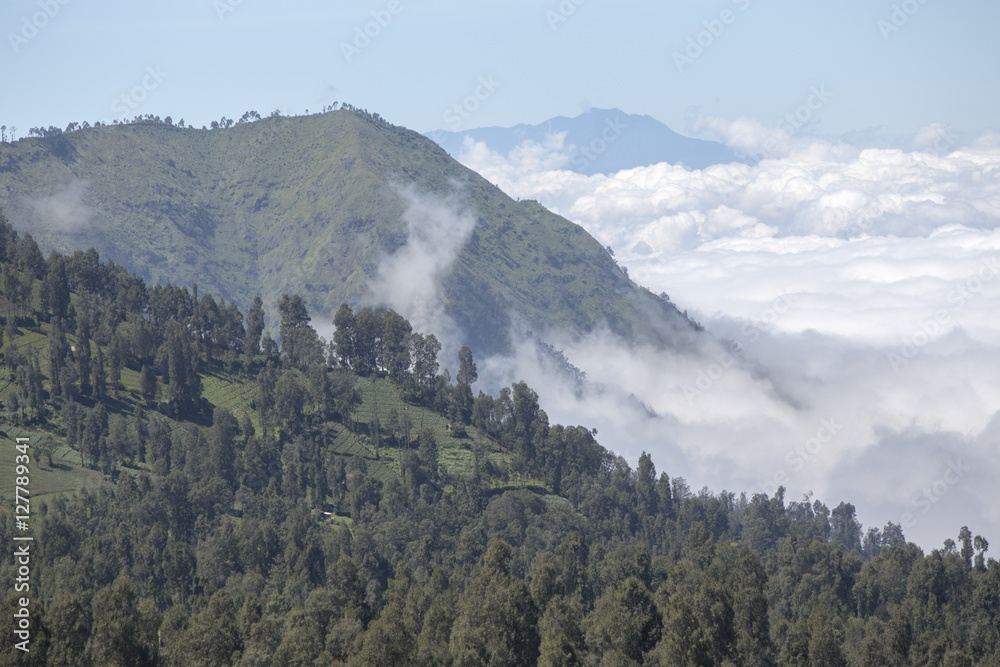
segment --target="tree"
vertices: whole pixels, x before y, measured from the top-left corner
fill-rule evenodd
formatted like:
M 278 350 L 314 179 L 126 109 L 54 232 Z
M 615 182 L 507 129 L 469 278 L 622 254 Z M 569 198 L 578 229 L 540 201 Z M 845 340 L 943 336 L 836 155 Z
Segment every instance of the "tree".
M 638 663 L 642 661 L 643 654 L 653 648 L 659 639 L 661 620 L 650 593 L 643 582 L 631 575 L 623 584 L 605 593 L 597 602 L 593 611 L 586 619 L 586 644 L 600 656 L 610 651 L 615 651 Z
M 355 356 L 354 361 L 354 367 L 357 372 L 364 376 L 370 375 L 383 366 L 384 360 L 384 341 L 383 336 L 385 328 L 384 323 L 386 311 L 382 309 L 363 308 L 356 316 L 356 335 L 354 343 Z
M 41 294 L 43 308 L 47 308 L 53 317 L 66 318 L 68 308 L 70 304 L 70 293 L 64 256 L 53 251 L 47 261 L 47 269 L 42 283 Z
M 436 337 L 432 334 L 425 335 L 415 333 L 412 338 L 413 352 L 413 371 L 414 379 L 419 387 L 426 388 L 431 386 L 439 368 L 437 357 L 440 352 L 441 346 Z
M 102 348 L 98 345 L 95 363 L 93 369 L 93 392 L 95 400 L 102 402 L 106 399 L 107 393 L 107 376 L 104 364 L 104 356 Z
M 279 310 L 281 317 L 280 332 L 282 352 L 293 366 L 304 368 L 311 364 L 322 363 L 323 359 L 322 346 L 314 328 L 309 325 L 310 320 L 304 300 L 298 295 L 290 296 L 284 293 L 279 303 Z
M 117 578 L 113 584 L 98 591 L 93 600 L 93 620 L 92 633 L 86 648 L 86 652 L 94 664 L 113 665 L 118 667 L 152 665 L 156 662 L 157 629 L 159 625 L 159 615 L 151 599 L 138 600 L 132 579 L 125 574 Z
M 522 381 L 512 385 L 512 419 L 508 420 L 509 428 L 505 428 L 511 442 L 512 447 L 522 463 L 528 463 L 534 460 L 536 453 L 544 444 L 543 440 L 548 430 L 548 422 L 545 414 L 539 406 L 537 393 L 530 389 L 526 383 Z
M 817 607 L 812 613 L 808 621 L 809 635 L 808 653 L 810 665 L 817 667 L 842 667 L 845 663 L 840 647 L 831 625 L 829 617 L 824 609 Z
M 210 462 L 212 474 L 225 482 L 231 488 L 235 488 L 236 478 L 235 461 L 236 457 L 235 436 L 238 430 L 238 426 L 235 418 L 229 409 L 222 407 L 216 407 L 213 416 L 213 424 L 209 440 Z
M 835 544 L 839 544 L 846 550 L 853 550 L 861 552 L 861 542 L 860 538 L 861 530 L 860 524 L 856 519 L 856 510 L 852 503 L 841 502 L 831 513 L 831 539 Z
M 279 378 L 275 387 L 275 407 L 279 418 L 293 431 L 298 431 L 306 398 L 306 392 L 299 380 L 300 372 L 294 369 L 286 369 Z
M 47 608 L 45 615 L 45 624 L 50 633 L 51 641 L 47 653 L 48 664 L 59 664 L 68 665 L 77 663 L 84 653 L 90 633 L 90 603 L 79 593 L 72 594 L 68 593 L 54 598 Z
M 262 300 L 260 296 L 255 296 L 251 308 L 246 317 L 244 349 L 245 353 L 252 356 L 260 353 L 260 347 L 261 337 L 264 329 L 265 317 Z
M 223 588 L 217 591 L 212 595 L 206 608 L 194 618 L 187 635 L 189 650 L 186 664 L 196 667 L 210 667 L 230 664 L 232 655 L 239 645 L 239 637 L 236 626 L 236 613 L 234 601 L 227 590 Z
M 660 664 L 681 667 L 708 667 L 714 664 L 711 659 L 713 648 L 690 603 L 689 596 L 682 593 L 677 593 L 670 596 L 664 610 L 663 637 L 656 649 L 660 658 Z M 751 662 L 742 662 L 738 664 L 757 665 Z
M 984 537 L 977 535 L 974 539 L 974 547 L 978 553 L 976 554 L 975 561 L 976 570 L 982 572 L 986 571 L 985 560 L 985 553 L 988 551 L 989 545 L 988 541 Z
M 28 275 L 31 279 L 38 278 L 43 278 L 46 267 L 46 263 L 39 249 L 37 244 L 30 233 L 27 233 L 17 241 L 15 249 L 15 263 L 18 270 Z
M 537 612 L 525 583 L 510 576 L 510 566 L 513 550 L 505 541 L 493 540 L 485 554 L 481 571 L 470 583 L 459 603 L 459 611 L 451 635 L 451 650 L 457 664 L 481 664 L 507 666 L 535 664 L 538 656 Z
M 143 364 L 140 376 L 140 393 L 143 399 L 147 403 L 153 403 L 157 400 L 158 386 L 157 379 L 155 374 L 150 366 Z
M 541 636 L 538 666 L 543 667 L 575 667 L 583 664 L 583 636 L 579 620 L 583 612 L 564 595 L 559 595 L 549 600 L 539 624 L 539 631 Z
M 471 386 L 478 379 L 477 370 L 470 348 L 464 346 L 458 351 L 459 368 L 456 378 L 456 398 L 458 417 L 462 423 L 467 424 L 471 423 L 472 411 L 474 401 Z
M 960 531 L 959 536 L 959 541 L 961 544 L 961 557 L 966 563 L 968 567 L 972 568 L 972 560 L 974 551 L 973 546 L 973 537 L 971 532 L 967 526 L 963 526 Z
M 201 393 L 201 380 L 199 374 L 199 359 L 195 351 L 193 342 L 187 330 L 175 320 L 167 323 L 165 339 L 158 357 L 165 357 L 168 380 L 167 392 L 168 400 L 183 414 L 192 411 Z
M 355 348 L 355 343 L 357 335 L 356 317 L 350 307 L 346 304 L 341 304 L 334 317 L 335 330 L 333 336 L 333 340 L 336 353 L 341 365 L 347 368 L 353 367 L 356 353 Z
M 463 385 L 470 386 L 478 380 L 477 368 L 473 358 L 472 352 L 468 346 L 462 346 L 458 352 L 459 368 L 456 378 L 456 382 Z
M 410 337 L 412 333 L 412 327 L 408 321 L 394 311 L 390 310 L 385 315 L 382 338 L 384 346 L 385 367 L 390 376 L 394 378 L 397 383 L 401 383 L 404 375 L 409 369 L 411 364 L 410 345 Z
M 656 491 L 656 474 L 655 467 L 650 456 L 644 451 L 640 456 L 636 473 L 636 490 L 639 503 L 638 507 L 641 513 L 647 516 L 652 516 L 657 513 L 659 497 Z
M 767 575 L 759 559 L 751 550 L 744 547 L 740 549 L 737 557 L 735 587 L 733 598 L 734 621 L 736 632 L 736 648 L 740 664 L 755 665 L 774 665 L 774 649 L 770 637 L 768 617 L 768 603 L 764 594 L 767 582 Z
M 90 395 L 92 387 L 91 383 L 92 373 L 91 365 L 90 332 L 89 326 L 85 318 L 79 318 L 77 333 L 77 339 L 74 354 L 76 358 L 79 383 L 80 393 L 84 395 Z
M 116 399 L 119 395 L 119 390 L 121 383 L 121 369 L 125 352 L 123 343 L 117 333 L 113 333 L 108 349 L 108 361 L 109 365 L 108 380 L 110 384 L 112 394 Z

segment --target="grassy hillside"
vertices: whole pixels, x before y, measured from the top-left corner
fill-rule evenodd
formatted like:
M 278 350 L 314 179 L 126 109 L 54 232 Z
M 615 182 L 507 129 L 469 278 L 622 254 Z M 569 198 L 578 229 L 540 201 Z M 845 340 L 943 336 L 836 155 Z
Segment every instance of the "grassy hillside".
M 691 324 L 669 304 L 632 284 L 610 256 L 582 228 L 530 201 L 516 202 L 421 135 L 360 112 L 343 110 L 301 117 L 273 117 L 218 130 L 198 130 L 149 121 L 92 128 L 0 145 L 0 204 L 17 230 L 32 233 L 44 250 L 70 251 L 94 246 L 104 258 L 120 263 L 154 283 L 196 284 L 247 309 L 254 295 L 261 294 L 271 314 L 281 293 L 302 293 L 317 321 L 329 321 L 339 303 L 360 304 L 371 300 L 369 286 L 382 260 L 406 244 L 405 202 L 398 188 L 408 185 L 417 193 L 456 198 L 477 221 L 471 237 L 442 280 L 445 310 L 461 327 L 470 346 L 480 354 L 506 349 L 511 316 L 538 333 L 557 326 L 581 333 L 605 324 L 627 338 L 672 344 L 692 333 Z
M 466 426 L 464 435 L 454 428 L 447 417 L 425 406 L 405 401 L 399 388 L 388 379 L 356 378 L 360 400 L 347 425 L 332 421 L 326 424 L 332 437 L 322 445 L 327 455 L 348 460 L 356 456 L 365 459 L 370 474 L 381 481 L 400 475 L 400 461 L 405 450 L 401 415 L 406 412 L 410 421 L 412 441 L 420 429 L 429 429 L 438 445 L 438 465 L 445 475 L 456 478 L 470 475 L 474 468 L 474 448 L 479 448 L 484 461 L 489 460 L 495 469 L 506 470 L 514 457 L 472 426 Z M 34 498 L 98 487 L 103 477 L 100 472 L 83 466 L 82 454 L 67 442 L 63 417 L 56 411 L 47 422 L 23 428 L 18 412 L 0 409 L 0 460 L 13 462 L 15 437 L 30 437 L 35 446 L 30 488 Z M 220 361 L 200 374 L 203 388 L 201 396 L 207 402 L 203 411 L 209 414 L 217 407 L 228 408 L 237 419 L 248 418 L 256 431 L 260 429 L 259 413 L 253 406 L 258 384 L 252 378 L 224 371 Z M 8 340 L 2 350 L 6 354 L 27 354 L 29 348 L 34 348 L 42 361 L 45 389 L 49 389 L 48 361 L 50 325 L 44 322 L 21 327 L 12 342 Z M 109 414 L 123 416 L 129 429 L 134 428 L 137 404 L 155 411 L 158 407 L 146 404 L 140 396 L 138 371 L 124 367 L 118 399 L 109 398 L 106 402 Z M 18 388 L 15 373 L 6 367 L 0 370 L 0 400 L 7 404 Z M 507 475 L 503 479 L 493 480 L 493 488 L 545 487 L 538 480 Z M 0 466 L 0 498 L 12 499 L 14 486 L 14 466 Z M 204 429 L 207 425 L 188 419 L 170 419 L 170 429 Z M 121 472 L 152 472 L 152 467 L 146 462 L 118 466 Z M 380 446 L 377 453 L 371 426 L 377 416 L 380 425 Z M 398 425 L 393 429 L 386 425 L 392 421 L 391 413 L 399 416 Z M 82 399 L 83 406 L 93 405 L 93 401 Z M 91 342 L 94 355 L 99 346 Z M 164 403 L 158 409 L 169 412 Z M 166 392 L 160 384 L 160 396 Z

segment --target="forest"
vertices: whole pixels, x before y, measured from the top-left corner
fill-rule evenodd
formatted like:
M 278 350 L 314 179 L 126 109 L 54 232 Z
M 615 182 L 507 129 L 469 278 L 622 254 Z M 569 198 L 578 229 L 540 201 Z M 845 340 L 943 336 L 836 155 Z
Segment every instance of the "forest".
M 44 256 L 30 234 L 18 235 L 0 213 L 2 470 L 13 469 L 15 436 L 31 440 L 31 650 L 19 651 L 12 631 L 0 633 L 0 664 L 57 666 L 567 665 L 1000 665 L 1000 563 L 986 556 L 990 544 L 963 525 L 938 549 L 925 553 L 894 523 L 863 530 L 849 501 L 830 507 L 816 498 L 710 491 L 656 469 L 647 453 L 635 465 L 603 448 L 587 426 L 551 424 L 534 390 L 521 381 L 492 395 L 477 390 L 477 364 L 466 346 L 442 369 L 440 342 L 390 309 L 339 307 L 330 342 L 318 336 L 302 297 L 282 295 L 271 336 L 261 298 L 242 310 L 193 286 L 150 285 L 124 267 L 101 259 L 94 250 Z M 0 543 L 15 545 L 14 476 L 1 474 Z M 17 610 L 16 561 L 8 556 L 0 567 L 5 618 Z

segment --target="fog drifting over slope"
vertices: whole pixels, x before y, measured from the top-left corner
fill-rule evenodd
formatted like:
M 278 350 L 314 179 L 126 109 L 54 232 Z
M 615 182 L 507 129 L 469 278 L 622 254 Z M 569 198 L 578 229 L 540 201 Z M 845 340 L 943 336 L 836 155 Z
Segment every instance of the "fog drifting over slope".
M 746 120 L 700 119 L 700 127 L 711 129 L 735 148 L 761 158 L 755 165 L 731 164 L 696 170 L 664 164 L 587 177 L 561 169 L 576 152 L 557 135 L 542 144 L 524 144 L 505 157 L 489 151 L 485 145 L 468 143 L 462 161 L 513 196 L 533 198 L 584 227 L 603 244 L 610 245 L 635 282 L 668 296 L 724 343 L 696 358 L 626 348 L 606 334 L 560 344 L 570 361 L 588 374 L 589 386 L 582 394 L 539 367 L 537 354 L 526 344 L 514 360 L 482 360 L 480 375 L 502 381 L 524 379 L 538 391 L 552 421 L 598 427 L 600 442 L 634 461 L 642 450 L 650 451 L 659 470 L 686 477 L 692 486 L 751 493 L 784 484 L 788 501 L 812 491 L 832 508 L 843 499 L 855 504 L 864 527 L 902 522 L 908 538 L 932 549 L 964 525 L 994 541 L 1000 540 L 1000 506 L 992 492 L 1000 467 L 1000 135 L 986 134 L 961 147 L 942 124 L 918 132 L 911 150 L 869 149 L 791 136 Z

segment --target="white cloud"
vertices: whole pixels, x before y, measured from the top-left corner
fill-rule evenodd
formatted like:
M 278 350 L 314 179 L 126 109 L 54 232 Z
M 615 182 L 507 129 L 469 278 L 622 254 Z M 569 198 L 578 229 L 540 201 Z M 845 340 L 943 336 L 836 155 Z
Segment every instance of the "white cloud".
M 436 334 L 446 345 L 449 335 L 455 335 L 456 325 L 446 313 L 440 282 L 470 237 L 475 225 L 475 217 L 462 208 L 456 197 L 445 198 L 429 193 L 420 193 L 412 185 L 396 190 L 406 206 L 401 216 L 407 227 L 407 240 L 403 246 L 380 263 L 376 276 L 370 284 L 372 300 L 391 308 L 410 321 L 416 331 Z
M 93 213 L 92 209 L 84 203 L 83 199 L 86 194 L 89 183 L 83 180 L 74 178 L 62 189 L 54 195 L 37 199 L 31 202 L 31 208 L 38 219 L 38 223 L 41 228 L 57 233 L 76 233 L 82 231 L 88 226 Z
M 692 486 L 753 492 L 780 476 L 792 500 L 811 490 L 832 507 L 844 499 L 855 503 L 864 524 L 878 526 L 910 516 L 907 537 L 932 548 L 967 524 L 975 532 L 1000 540 L 1000 514 L 990 496 L 1000 465 L 995 455 L 1000 438 L 1000 145 L 1000 135 L 984 135 L 960 148 L 943 124 L 925 127 L 913 138 L 914 151 L 866 149 L 796 137 L 751 124 L 707 119 L 702 123 L 749 153 L 770 140 L 776 147 L 758 165 L 728 164 L 695 171 L 664 163 L 606 175 L 585 176 L 559 169 L 561 144 L 527 146 L 506 159 L 472 143 L 462 160 L 513 196 L 535 199 L 583 226 L 603 244 L 612 246 L 633 280 L 668 295 L 719 339 L 738 345 L 740 353 L 728 361 L 726 342 L 687 356 L 626 348 L 607 334 L 561 342 L 569 360 L 586 372 L 593 385 L 582 393 L 557 383 L 529 351 L 489 366 L 495 378 L 525 379 L 538 390 L 553 420 L 598 427 L 601 441 L 634 461 L 643 449 L 651 451 L 659 469 L 687 477 Z M 971 468 L 941 496 L 927 497 L 956 458 Z M 823 420 L 832 420 L 843 427 L 812 454 Z M 645 405 L 661 416 L 649 420 Z

